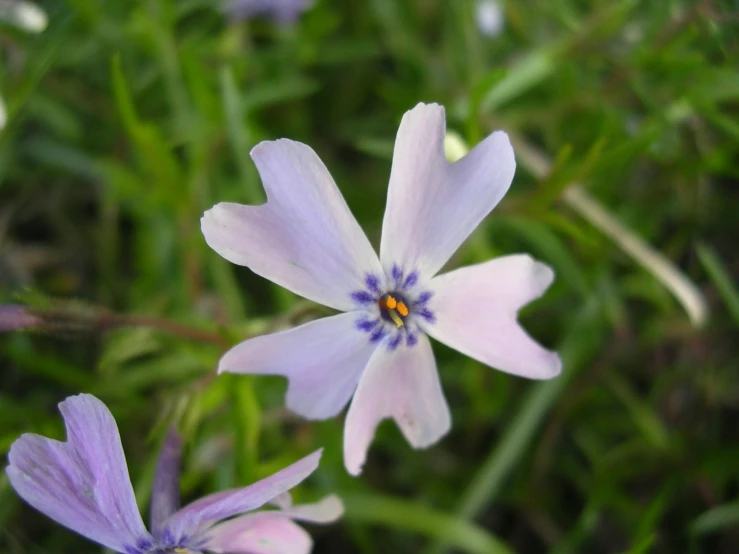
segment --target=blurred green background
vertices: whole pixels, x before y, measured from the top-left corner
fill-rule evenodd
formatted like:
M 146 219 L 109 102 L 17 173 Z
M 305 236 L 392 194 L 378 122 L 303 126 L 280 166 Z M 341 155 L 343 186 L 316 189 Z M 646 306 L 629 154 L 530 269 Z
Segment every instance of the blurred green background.
M 168 424 L 179 421 L 187 441 L 182 484 L 184 499 L 252 482 L 322 446 L 326 449 L 319 471 L 295 491 L 300 502 L 336 491 L 347 503 L 346 517 L 333 526 L 311 528 L 318 552 L 620 553 L 739 553 L 739 309 L 737 240 L 739 127 L 739 5 L 738 1 L 541 0 L 505 3 L 502 33 L 485 34 L 473 0 L 319 0 L 292 25 L 261 19 L 232 23 L 211 0 L 50 0 L 40 4 L 49 15 L 49 27 L 39 35 L 0 25 L 0 88 L 10 116 L 0 135 L 0 301 L 51 310 L 45 330 L 0 335 L 0 448 L 4 454 L 21 432 L 64 438 L 56 403 L 82 390 L 99 396 L 116 415 L 138 499 L 146 514 L 156 454 Z M 220 201 L 260 203 L 264 195 L 248 152 L 260 140 L 287 137 L 310 144 L 323 159 L 372 242 L 378 245 L 394 136 L 402 114 L 421 100 L 447 106 L 448 126 L 472 146 L 494 129 L 506 129 L 515 139 L 518 168 L 510 193 L 447 265 L 453 267 L 512 252 L 529 252 L 556 268 L 557 280 L 546 296 L 523 311 L 520 318 L 534 337 L 563 356 L 562 376 L 541 384 L 499 373 L 435 343 L 441 378 L 454 420 L 452 432 L 428 451 L 412 451 L 392 422 L 381 425 L 361 479 L 347 476 L 341 458 L 343 416 L 327 422 L 304 422 L 283 409 L 281 377 L 215 376 L 219 355 L 246 336 L 299 323 L 327 312 L 222 259 L 207 247 L 199 230 L 201 212 Z M 95 553 L 101 549 L 36 513 L 18 498 L 0 475 L 0 553 Z

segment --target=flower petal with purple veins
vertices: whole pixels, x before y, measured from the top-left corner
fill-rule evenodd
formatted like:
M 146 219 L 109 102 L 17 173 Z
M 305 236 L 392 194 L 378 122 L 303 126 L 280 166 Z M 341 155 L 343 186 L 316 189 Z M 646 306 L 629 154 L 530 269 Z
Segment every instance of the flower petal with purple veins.
M 222 202 L 206 212 L 201 221 L 202 231 L 209 246 L 231 262 L 249 267 L 254 272 L 306 298 L 342 311 L 355 309 L 350 292 L 365 289 L 365 276 L 383 273 L 378 258 L 367 238 L 353 216 L 325 166 L 310 147 L 297 142 L 283 139 L 258 144 L 251 153 L 264 183 L 268 202 L 259 206 L 247 206 Z
M 10 465 L 6 469 L 11 485 L 26 502 L 55 521 L 89 539 L 118 552 L 125 552 L 140 544 L 151 545 L 152 539 L 143 524 L 133 492 L 115 420 L 105 405 L 92 395 L 82 394 L 60 402 L 59 407 L 66 424 L 67 442 L 61 442 L 32 434 L 25 434 L 12 444 L 8 457 Z
M 412 348 L 398 348 L 392 351 L 379 347 L 372 356 L 362 377 L 347 414 L 344 432 L 344 460 L 348 472 L 353 475 L 359 474 L 365 461 L 368 448 L 374 436 L 376 428 L 383 419 L 391 417 L 395 420 L 408 442 L 415 448 L 424 448 L 434 443 L 450 429 L 451 421 L 448 407 L 441 388 L 434 358 L 429 339 L 423 334 L 419 334 L 417 344 Z
M 247 340 L 229 350 L 220 361 L 218 370 L 237 373 L 282 375 L 290 379 L 285 400 L 288 408 L 305 417 L 312 419 L 324 419 L 336 415 L 345 407 L 355 390 L 361 374 L 377 345 L 368 340 L 367 332 L 371 331 L 374 325 L 364 332 L 360 331 L 357 313 L 348 312 L 310 322 L 296 328 Z
M 408 267 L 416 267 L 426 280 L 436 274 L 462 243 L 503 197 L 511 184 L 515 168 L 514 154 L 507 135 L 499 131 L 490 135 L 457 162 L 449 164 L 444 155 L 445 114 L 443 106 L 419 104 L 403 116 L 396 139 L 380 248 L 382 263 L 389 271 L 395 261 L 400 260 Z
M 300 483 L 312 473 L 317 467 L 323 450 L 318 450 L 284 469 L 247 487 L 225 491 L 209 495 L 186 506 L 171 516 L 164 524 L 164 531 L 174 538 L 175 543 L 183 541 L 187 537 L 201 535 L 209 526 L 218 521 L 259 508 Z
M 154 478 L 151 497 L 151 527 L 152 533 L 157 540 L 162 539 L 163 524 L 179 507 L 179 483 L 182 440 L 175 429 L 171 429 L 166 438 L 159 457 Z
M 558 354 L 545 349 L 528 336 L 517 321 L 517 312 L 524 305 L 542 295 L 554 278 L 553 272 L 547 265 L 534 261 L 529 255 L 512 255 L 456 270 L 436 277 L 430 281 L 429 288 L 434 292 L 433 305 L 436 321 L 423 327 L 429 335 L 455 349 L 494 368 L 510 373 L 533 379 L 546 379 L 554 377 L 560 373 L 562 364 Z

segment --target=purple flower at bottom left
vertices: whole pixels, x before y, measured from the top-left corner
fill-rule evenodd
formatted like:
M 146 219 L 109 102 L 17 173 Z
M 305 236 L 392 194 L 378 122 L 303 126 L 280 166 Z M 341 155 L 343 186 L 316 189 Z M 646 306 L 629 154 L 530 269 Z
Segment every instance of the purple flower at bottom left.
M 203 552 L 247 554 L 308 554 L 313 547 L 309 534 L 294 522 L 331 523 L 342 515 L 343 507 L 339 498 L 331 494 L 315 504 L 293 505 L 288 491 L 309 476 L 318 466 L 321 449 L 271 476 L 246 487 L 212 494 L 179 509 L 179 479 L 181 440 L 176 432 L 170 431 L 159 457 L 152 490 L 150 532 L 146 529 L 137 506 L 115 420 L 106 406 L 93 395 L 83 394 L 67 398 L 58 405 L 66 425 L 67 443 L 32 434 L 23 434 L 11 447 L 6 471 L 12 486 L 26 502 L 58 523 L 101 545 L 121 554 L 199 554 Z M 245 514 L 268 504 L 277 509 Z

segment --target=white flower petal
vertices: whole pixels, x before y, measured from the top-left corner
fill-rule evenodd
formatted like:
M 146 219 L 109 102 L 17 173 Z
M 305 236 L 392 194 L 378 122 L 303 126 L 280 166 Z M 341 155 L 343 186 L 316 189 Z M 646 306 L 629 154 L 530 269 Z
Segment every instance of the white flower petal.
M 286 491 L 273 499 L 268 503 L 284 510 L 291 508 L 293 504 L 292 496 L 290 492 Z
M 340 518 L 344 512 L 344 508 L 343 503 L 337 495 L 330 495 L 315 503 L 297 505 L 286 508 L 282 510 L 282 514 L 286 515 L 292 519 L 313 523 L 317 523 L 324 524 L 333 522 Z
M 515 169 L 513 151 L 506 133 L 498 131 L 489 136 L 456 163 L 448 163 L 444 153 L 445 119 L 443 106 L 420 104 L 404 115 L 397 134 L 381 241 L 381 260 L 387 271 L 395 264 L 419 270 L 427 279 L 437 272 L 490 211 L 496 206 L 510 186 Z
M 45 12 L 39 7 L 32 3 L 22 0 L 0 0 L 0 19 L 5 20 L 14 25 L 26 31 L 37 33 L 42 32 L 46 27 L 48 23 L 48 18 Z
M 518 310 L 527 303 L 540 296 L 552 282 L 554 275 L 550 268 L 526 255 L 512 255 L 456 270 L 439 276 L 430 281 L 429 288 L 433 294 L 428 306 L 437 320 L 433 323 L 424 325 L 424 330 L 434 338 L 471 357 L 500 370 L 533 379 L 549 379 L 561 372 L 561 360 L 557 354 L 543 348 L 526 334 L 516 320 Z
M 268 202 L 260 206 L 248 206 L 222 202 L 206 212 L 201 221 L 205 241 L 223 257 L 234 263 L 246 266 L 256 273 L 304 297 L 343 311 L 356 308 L 350 296 L 353 291 L 363 290 L 365 277 L 369 274 L 380 276 L 381 268 L 375 252 L 353 216 L 325 166 L 311 148 L 301 143 L 281 139 L 273 142 L 264 142 L 255 147 L 251 153 L 264 183 Z
M 377 345 L 370 342 L 368 335 L 356 329 L 355 322 L 359 317 L 357 313 L 350 312 L 313 321 L 293 329 L 250 339 L 236 346 L 226 353 L 219 363 L 219 370 L 237 373 L 282 375 L 290 379 L 285 401 L 288 408 L 304 417 L 312 419 L 325 419 L 337 415 L 345 406 L 356 388 L 362 373 Z
M 360 382 L 347 415 L 344 432 L 344 460 L 348 472 L 353 475 L 361 473 L 369 445 L 381 420 L 391 417 L 395 420 L 409 443 L 415 448 L 425 448 L 439 440 L 450 429 L 451 421 L 448 407 L 442 391 L 433 353 L 428 338 L 421 332 L 417 344 L 412 347 L 402 346 L 392 351 L 382 345 L 377 349 L 370 360 Z

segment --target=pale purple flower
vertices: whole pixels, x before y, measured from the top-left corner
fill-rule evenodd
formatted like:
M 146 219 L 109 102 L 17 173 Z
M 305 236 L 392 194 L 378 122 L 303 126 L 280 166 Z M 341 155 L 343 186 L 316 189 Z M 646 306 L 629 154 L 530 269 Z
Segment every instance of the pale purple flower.
M 29 313 L 24 306 L 16 305 L 0 305 L 0 332 L 15 330 L 32 327 L 41 323 L 39 318 Z
M 502 33 L 505 23 L 505 15 L 503 7 L 498 0 L 477 0 L 475 7 L 475 17 L 478 27 L 482 34 L 488 37 L 496 37 Z
M 313 4 L 313 0 L 229 0 L 226 10 L 231 17 L 235 19 L 246 19 L 261 16 L 267 17 L 281 23 L 289 24 L 295 22 L 302 13 L 310 8 Z
M 222 202 L 204 214 L 201 226 L 208 244 L 222 256 L 306 298 L 345 312 L 288 330 L 248 340 L 228 351 L 219 363 L 219 371 L 255 374 L 279 374 L 289 378 L 286 406 L 306 418 L 323 419 L 337 415 L 353 396 L 344 431 L 344 462 L 350 474 L 360 473 L 376 428 L 382 419 L 392 417 L 412 446 L 419 449 L 433 444 L 450 429 L 450 419 L 428 335 L 494 368 L 529 378 L 548 379 L 561 372 L 560 357 L 535 343 L 517 323 L 517 310 L 542 294 L 553 280 L 552 269 L 524 254 L 508 256 L 434 276 L 508 190 L 516 167 L 508 135 L 495 131 L 458 162 L 449 163 L 444 156 L 445 116 L 442 106 L 420 104 L 404 115 L 396 139 L 379 259 L 349 209 L 324 165 L 309 146 L 285 139 L 258 144 L 251 153 L 262 178 L 269 202 L 257 207 Z
M 9 23 L 25 31 L 39 33 L 46 29 L 48 22 L 48 17 L 44 11 L 33 3 L 22 0 L 0 0 L 0 19 Z
M 288 491 L 306 478 L 317 468 L 321 452 L 317 451 L 277 473 L 250 486 L 209 495 L 180 509 L 178 491 L 180 440 L 175 432 L 169 434 L 159 459 L 153 487 L 151 509 L 151 532 L 147 531 L 138 510 L 115 420 L 105 405 L 94 396 L 83 394 L 66 399 L 58 405 L 66 424 L 68 442 L 61 442 L 33 434 L 25 434 L 12 444 L 8 457 L 10 464 L 6 469 L 11 485 L 26 502 L 55 521 L 87 538 L 121 554 L 197 554 L 204 551 L 257 554 L 307 554 L 313 545 L 310 536 L 292 520 L 326 523 L 337 519 L 343 511 L 341 501 L 333 495 L 311 505 L 292 506 Z M 268 503 L 275 505 L 280 509 L 241 515 Z

